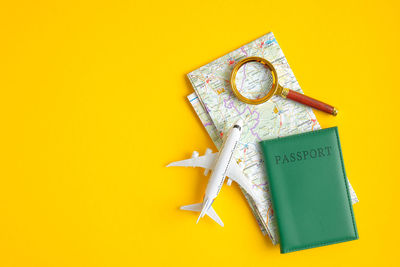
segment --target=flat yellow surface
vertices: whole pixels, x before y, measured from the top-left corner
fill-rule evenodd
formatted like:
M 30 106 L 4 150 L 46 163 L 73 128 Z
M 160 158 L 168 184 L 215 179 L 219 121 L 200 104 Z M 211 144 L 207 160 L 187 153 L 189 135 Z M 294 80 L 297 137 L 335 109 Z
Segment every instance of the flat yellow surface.
M 0 199 L 0 266 L 219 266 L 385 266 L 393 266 L 399 263 L 399 152 L 399 85 L 400 9 L 397 1 L 235 1 L 101 1 L 3 1 L 0 5 L 0 116 L 1 120 Z M 178 210 L 179 205 L 200 202 L 207 182 L 200 169 L 184 168 L 165 169 L 167 163 L 190 156 L 194 148 L 203 153 L 207 147 L 215 148 L 186 99 L 192 89 L 185 75 L 189 72 L 269 32 L 273 31 L 305 93 L 337 106 L 341 112 L 335 117 L 316 112 L 322 127 L 339 126 L 347 174 L 360 200 L 354 207 L 360 240 L 283 255 L 260 231 L 238 186 L 224 187 L 214 206 L 226 225 L 223 229 L 207 218 L 196 225 L 197 214 Z

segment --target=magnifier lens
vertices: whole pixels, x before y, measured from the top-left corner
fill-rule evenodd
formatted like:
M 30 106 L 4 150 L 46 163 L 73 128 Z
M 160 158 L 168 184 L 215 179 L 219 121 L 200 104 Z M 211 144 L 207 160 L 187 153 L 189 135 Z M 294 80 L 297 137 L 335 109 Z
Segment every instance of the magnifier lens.
M 247 98 L 252 100 L 256 100 L 262 98 L 267 95 L 272 88 L 273 84 L 273 74 L 271 70 L 266 66 L 258 62 L 253 61 L 242 65 L 238 70 L 235 79 L 236 87 L 240 94 Z

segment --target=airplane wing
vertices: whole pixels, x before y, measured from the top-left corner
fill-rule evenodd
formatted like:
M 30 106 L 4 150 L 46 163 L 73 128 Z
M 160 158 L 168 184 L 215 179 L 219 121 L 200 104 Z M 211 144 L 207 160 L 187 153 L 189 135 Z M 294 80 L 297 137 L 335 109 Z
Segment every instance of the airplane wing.
M 256 203 L 260 201 L 260 196 L 254 191 L 253 186 L 248 179 L 244 175 L 242 170 L 237 163 L 233 160 L 230 165 L 229 168 L 227 175 L 229 178 L 239 184 L 239 186 L 245 190 L 252 198 L 255 203 L 256 201 Z
M 196 167 L 201 167 L 207 169 L 213 169 L 215 161 L 217 157 L 217 153 L 211 153 L 203 156 L 195 157 L 193 157 L 189 159 L 184 160 L 171 163 L 166 167 L 175 166 Z

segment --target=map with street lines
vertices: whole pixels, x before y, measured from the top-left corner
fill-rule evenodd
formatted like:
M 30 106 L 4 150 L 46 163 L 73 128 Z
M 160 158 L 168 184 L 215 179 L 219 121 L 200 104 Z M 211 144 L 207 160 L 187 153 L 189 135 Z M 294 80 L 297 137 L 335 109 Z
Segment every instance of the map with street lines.
M 188 78 L 192 84 L 196 94 L 191 94 L 188 98 L 217 148 L 220 149 L 222 138 L 239 118 L 246 120 L 243 129 L 240 143 L 234 155 L 235 160 L 244 166 L 243 172 L 253 185 L 254 190 L 258 190 L 263 196 L 264 201 L 260 205 L 255 205 L 248 196 L 246 196 L 264 234 L 268 234 L 274 244 L 279 243 L 279 237 L 272 207 L 268 184 L 265 173 L 261 152 L 258 145 L 258 141 L 316 130 L 321 128 L 311 108 L 274 95 L 269 101 L 259 105 L 249 105 L 239 101 L 233 94 L 230 88 L 230 73 L 237 62 L 246 57 L 253 56 L 263 57 L 273 64 L 278 74 L 280 84 L 284 87 L 303 93 L 295 77 L 288 64 L 284 55 L 272 33 L 268 33 L 260 38 L 188 74 Z M 351 197 L 354 204 L 359 201 L 350 184 Z

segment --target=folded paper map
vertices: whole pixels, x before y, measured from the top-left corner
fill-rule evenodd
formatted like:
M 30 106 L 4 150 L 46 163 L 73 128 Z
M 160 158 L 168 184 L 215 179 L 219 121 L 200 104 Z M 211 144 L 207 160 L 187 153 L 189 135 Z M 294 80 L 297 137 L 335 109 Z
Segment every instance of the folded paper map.
M 271 201 L 268 184 L 265 173 L 261 152 L 259 146 L 258 141 L 316 130 L 321 128 L 311 108 L 277 96 L 272 97 L 269 101 L 259 105 L 248 105 L 235 98 L 230 88 L 229 78 L 235 63 L 246 57 L 253 56 L 263 57 L 272 63 L 276 69 L 282 86 L 303 93 L 293 73 L 288 64 L 284 55 L 272 33 L 268 34 L 188 74 L 189 79 L 196 93 L 188 96 L 189 100 L 216 146 L 219 150 L 222 143 L 222 138 L 237 120 L 241 118 L 246 120 L 246 124 L 243 128 L 241 141 L 234 155 L 235 160 L 242 163 L 244 167 L 243 172 L 253 185 L 254 189 L 259 191 L 264 197 L 264 201 L 260 205 L 255 205 L 248 195 L 246 197 L 264 234 L 268 234 L 274 244 L 280 242 Z M 358 202 L 357 197 L 350 184 L 352 203 Z

